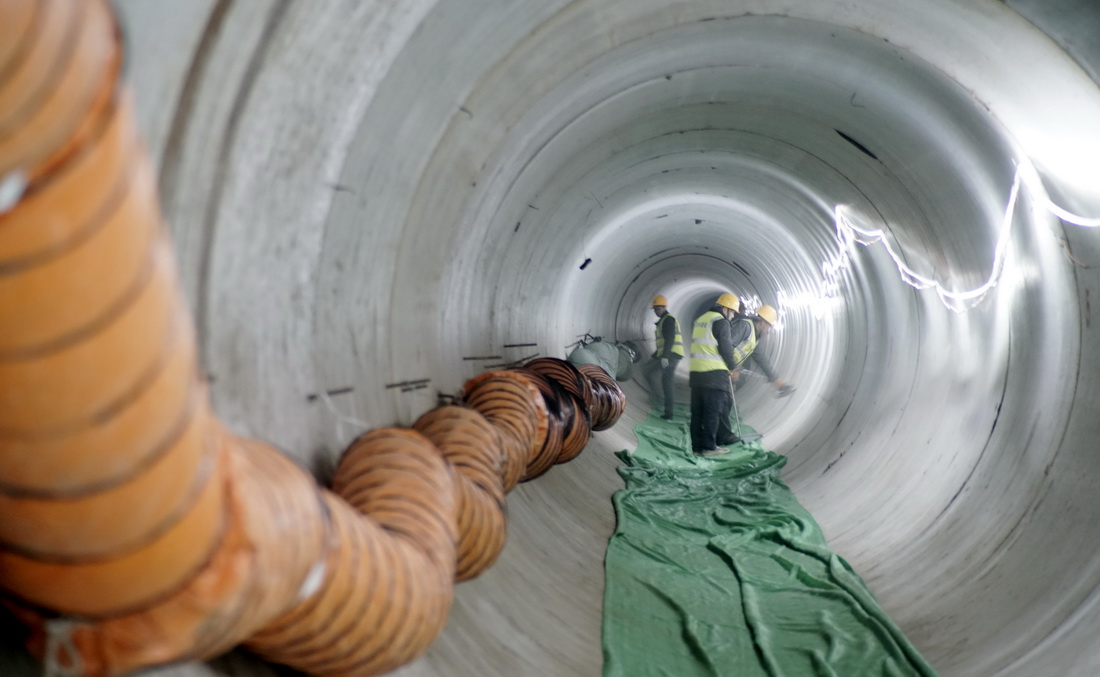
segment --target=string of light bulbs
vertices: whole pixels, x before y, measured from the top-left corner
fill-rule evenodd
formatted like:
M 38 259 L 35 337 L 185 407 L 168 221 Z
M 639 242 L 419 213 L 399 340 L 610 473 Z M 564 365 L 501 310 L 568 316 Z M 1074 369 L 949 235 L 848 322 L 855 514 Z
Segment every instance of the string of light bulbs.
M 1071 212 L 1054 203 L 1047 193 L 1035 168 L 1029 161 L 1018 162 L 1006 208 L 999 227 L 990 274 L 984 283 L 971 289 L 951 290 L 933 278 L 923 275 L 906 264 L 883 229 L 860 227 L 853 222 L 846 205 L 835 205 L 833 214 L 838 246 L 837 252 L 821 263 L 822 278 L 817 295 L 788 295 L 779 301 L 788 307 L 810 304 L 809 297 L 819 300 L 839 298 L 842 274 L 851 267 L 850 253 L 856 243 L 868 247 L 879 242 L 895 264 L 902 281 L 917 289 L 933 289 L 947 308 L 961 313 L 977 305 L 998 283 L 1002 277 L 1012 224 L 1021 189 L 1025 185 L 1038 204 L 1062 221 L 1086 228 L 1100 227 L 1100 218 L 1084 217 Z

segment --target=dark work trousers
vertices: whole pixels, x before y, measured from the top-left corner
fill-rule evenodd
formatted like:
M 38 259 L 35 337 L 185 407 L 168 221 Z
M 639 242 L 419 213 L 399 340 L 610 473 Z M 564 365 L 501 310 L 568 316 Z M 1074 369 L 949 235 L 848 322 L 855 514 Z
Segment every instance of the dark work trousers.
M 651 391 L 651 399 L 655 406 L 663 407 L 664 416 L 671 418 L 674 413 L 674 376 L 677 367 L 682 358 L 678 355 L 669 359 L 669 367 L 661 367 L 659 358 L 655 358 L 645 364 L 645 374 L 648 385 Z M 656 383 L 658 371 L 660 375 L 660 385 Z
M 731 392 L 727 389 L 701 388 L 691 388 L 691 408 L 690 431 L 693 451 L 703 451 L 715 448 L 719 443 L 726 444 L 736 441 L 736 436 L 730 425 L 730 416 L 733 402 Z

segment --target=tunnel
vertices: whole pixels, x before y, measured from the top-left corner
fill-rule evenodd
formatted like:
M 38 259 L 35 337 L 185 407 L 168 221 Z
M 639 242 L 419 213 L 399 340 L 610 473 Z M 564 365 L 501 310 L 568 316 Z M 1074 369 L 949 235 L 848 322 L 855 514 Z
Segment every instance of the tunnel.
M 662 293 L 683 323 L 726 289 L 781 313 L 767 353 L 796 394 L 779 400 L 759 377 L 737 392 L 740 412 L 788 462 L 782 478 L 916 647 L 943 676 L 1100 675 L 1100 505 L 1093 480 L 1100 469 L 1100 329 L 1092 330 L 1091 288 L 1100 282 L 1100 46 L 1100 9 L 1088 0 L 440 0 L 296 2 L 289 0 L 116 1 L 127 50 L 125 65 L 196 328 L 215 411 L 233 431 L 271 442 L 325 481 L 349 441 L 371 426 L 408 425 L 478 372 L 537 356 L 563 357 L 587 335 L 653 347 L 651 297 Z M 601 669 L 602 557 L 616 521 L 610 498 L 622 486 L 613 452 L 635 446 L 632 428 L 650 412 L 644 383 L 623 381 L 630 404 L 616 427 L 594 435 L 583 455 L 508 495 L 508 545 L 492 570 L 457 587 L 447 626 L 425 655 L 394 675 L 597 675 Z M 149 675 L 276 675 L 283 671 L 237 651 L 213 661 L 151 669 Z M 16 646 L 4 648 L 5 674 L 40 674 L 41 667 Z

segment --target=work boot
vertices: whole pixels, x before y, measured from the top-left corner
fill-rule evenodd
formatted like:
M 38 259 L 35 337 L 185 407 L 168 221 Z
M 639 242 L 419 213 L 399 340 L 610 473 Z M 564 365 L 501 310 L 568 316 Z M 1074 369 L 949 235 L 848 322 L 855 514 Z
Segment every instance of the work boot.
M 729 448 L 716 447 L 711 449 L 699 451 L 695 451 L 694 453 L 699 456 L 708 457 L 712 457 L 722 455 L 730 452 Z
M 741 442 L 741 438 L 735 435 L 728 438 L 718 440 L 719 445 L 732 445 Z
M 671 420 L 673 419 L 673 415 L 669 413 L 666 413 L 661 416 L 662 421 L 663 420 Z

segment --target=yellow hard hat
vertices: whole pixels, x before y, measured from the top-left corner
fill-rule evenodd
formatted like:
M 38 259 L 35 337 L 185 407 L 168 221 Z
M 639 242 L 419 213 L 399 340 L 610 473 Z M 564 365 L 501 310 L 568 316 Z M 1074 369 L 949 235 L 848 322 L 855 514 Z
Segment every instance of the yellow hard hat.
M 658 295 L 654 297 L 651 306 L 666 306 L 668 305 L 666 297 L 662 295 Z
M 726 292 L 722 294 L 717 301 L 717 305 L 737 311 L 739 307 L 739 299 L 734 294 Z
M 775 325 L 778 317 L 776 309 L 769 305 L 763 305 L 757 311 L 757 316 L 766 322 L 770 325 Z

